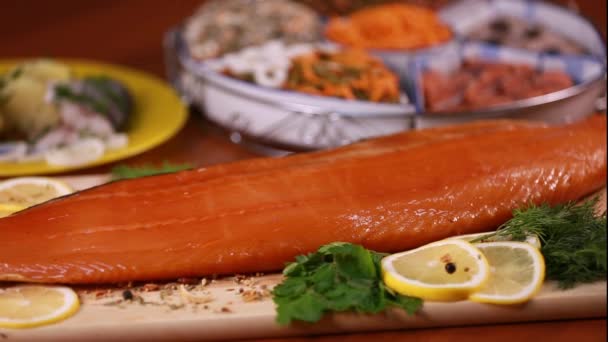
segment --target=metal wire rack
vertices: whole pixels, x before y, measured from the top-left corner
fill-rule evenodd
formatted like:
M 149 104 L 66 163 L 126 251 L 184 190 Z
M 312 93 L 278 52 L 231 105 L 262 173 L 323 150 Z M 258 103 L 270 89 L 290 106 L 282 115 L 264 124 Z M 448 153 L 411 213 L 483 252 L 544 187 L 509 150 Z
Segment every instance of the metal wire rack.
M 339 146 L 370 137 L 386 134 L 391 127 L 400 126 L 399 130 L 415 128 L 414 109 L 395 115 L 381 115 L 373 114 L 352 116 L 318 107 L 286 102 L 270 101 L 247 94 L 225 86 L 189 71 L 180 61 L 179 52 L 182 47 L 178 28 L 166 33 L 164 43 L 166 71 L 169 80 L 181 95 L 185 102 L 200 109 L 207 119 L 227 131 L 233 142 L 260 145 L 280 150 L 297 151 Z M 250 114 L 236 111 L 224 116 L 219 120 L 205 112 L 205 87 L 210 87 L 279 111 L 284 114 L 271 122 L 261 130 L 253 130 L 254 120 Z M 289 131 L 290 139 L 285 139 L 285 133 Z

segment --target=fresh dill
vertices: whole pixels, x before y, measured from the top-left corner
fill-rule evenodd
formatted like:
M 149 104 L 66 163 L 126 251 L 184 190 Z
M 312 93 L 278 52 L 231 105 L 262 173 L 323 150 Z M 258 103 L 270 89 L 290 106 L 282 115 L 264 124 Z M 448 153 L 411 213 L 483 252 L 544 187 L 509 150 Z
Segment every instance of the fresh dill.
M 606 233 L 606 211 L 598 216 L 595 211 L 600 198 L 596 197 L 581 204 L 570 203 L 554 206 L 545 204 L 538 206 L 532 205 L 526 208 L 515 210 L 512 219 L 503 224 L 496 232 L 481 237 L 476 240 L 484 240 L 490 237 L 508 237 L 512 240 L 523 241 L 528 235 L 537 235 L 541 241 L 541 252 L 545 258 L 546 268 L 546 279 L 558 280 L 560 288 L 569 288 L 578 283 L 585 283 L 605 279 L 607 274 Z

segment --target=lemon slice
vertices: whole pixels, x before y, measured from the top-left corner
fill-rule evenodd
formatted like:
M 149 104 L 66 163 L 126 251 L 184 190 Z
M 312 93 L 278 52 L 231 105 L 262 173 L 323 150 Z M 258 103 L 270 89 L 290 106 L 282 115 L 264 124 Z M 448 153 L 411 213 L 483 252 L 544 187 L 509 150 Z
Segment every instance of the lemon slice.
M 16 286 L 0 289 L 0 328 L 26 328 L 49 324 L 65 319 L 73 315 L 79 309 L 79 300 L 77 295 L 72 289 L 65 287 L 35 286 Z
M 527 301 L 533 297 L 540 289 L 544 281 L 545 269 L 544 258 L 537 248 L 523 242 L 490 242 L 475 244 L 485 256 L 490 266 L 490 277 L 483 287 L 469 297 L 470 300 L 478 302 L 500 304 L 515 304 Z
M 20 178 L 15 178 L 0 182 L 0 209 L 5 208 L 15 211 L 47 201 L 54 198 L 69 194 L 73 192 L 72 188 L 65 183 L 54 179 L 42 177 L 24 177 Z
M 479 233 L 460 235 L 447 238 L 449 239 L 461 239 L 469 242 L 487 235 L 491 234 L 493 232 L 487 232 L 483 233 Z M 539 237 L 536 235 L 528 235 L 524 242 L 530 244 L 539 250 L 541 247 L 541 243 Z M 479 243 L 487 242 L 504 241 L 510 241 L 510 237 L 506 236 L 499 237 L 497 236 L 493 236 L 490 238 L 479 241 Z
M 6 204 L 0 203 L 0 218 L 8 216 L 15 212 L 25 209 L 25 208 L 26 207 L 17 205 L 11 204 Z
M 489 276 L 489 266 L 483 254 L 473 245 L 463 240 L 453 239 L 440 241 L 426 245 L 410 251 L 394 254 L 384 258 L 382 262 L 383 279 L 386 285 L 400 294 L 418 297 L 429 300 L 449 301 L 465 299 L 482 286 Z

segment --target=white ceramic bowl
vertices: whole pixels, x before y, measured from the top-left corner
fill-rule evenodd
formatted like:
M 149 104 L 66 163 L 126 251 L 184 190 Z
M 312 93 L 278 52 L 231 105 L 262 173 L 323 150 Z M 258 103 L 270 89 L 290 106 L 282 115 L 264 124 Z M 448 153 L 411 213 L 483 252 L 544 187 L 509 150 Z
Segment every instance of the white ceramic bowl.
M 563 7 L 542 1 L 518 0 L 461 0 L 440 10 L 439 15 L 443 21 L 447 23 L 458 36 L 465 37 L 480 24 L 495 18 L 504 16 L 518 18 L 525 21 L 535 22 L 575 42 L 586 49 L 591 55 L 605 62 L 606 58 L 606 48 L 603 38 L 594 25 L 585 18 Z
M 180 85 L 190 96 L 192 101 L 203 106 L 207 117 L 221 126 L 240 133 L 264 143 L 292 149 L 314 149 L 337 146 L 370 137 L 389 134 L 411 128 L 415 109 L 404 94 L 402 104 L 389 104 L 355 100 L 345 100 L 336 98 L 310 95 L 296 92 L 264 87 L 228 77 L 208 67 L 208 63 L 197 62 L 183 55 L 180 61 L 186 71 L 180 81 Z

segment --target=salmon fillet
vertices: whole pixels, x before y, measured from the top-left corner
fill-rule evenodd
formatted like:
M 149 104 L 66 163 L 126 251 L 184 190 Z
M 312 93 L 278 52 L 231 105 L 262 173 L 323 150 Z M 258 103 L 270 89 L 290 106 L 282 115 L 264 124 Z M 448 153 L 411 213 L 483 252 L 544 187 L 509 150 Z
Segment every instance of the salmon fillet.
M 491 230 L 510 218 L 512 210 L 526 203 L 559 203 L 578 199 L 602 187 L 606 178 L 606 118 L 602 114 L 571 125 L 551 127 L 539 124 L 506 121 L 486 122 L 404 133 L 367 141 L 337 149 L 282 158 L 262 158 L 172 174 L 115 182 L 45 203 L 0 220 L 0 280 L 55 283 L 102 283 L 279 270 L 296 255 L 315 251 L 320 245 L 337 241 L 353 242 L 381 252 L 398 252 L 453 235 Z

